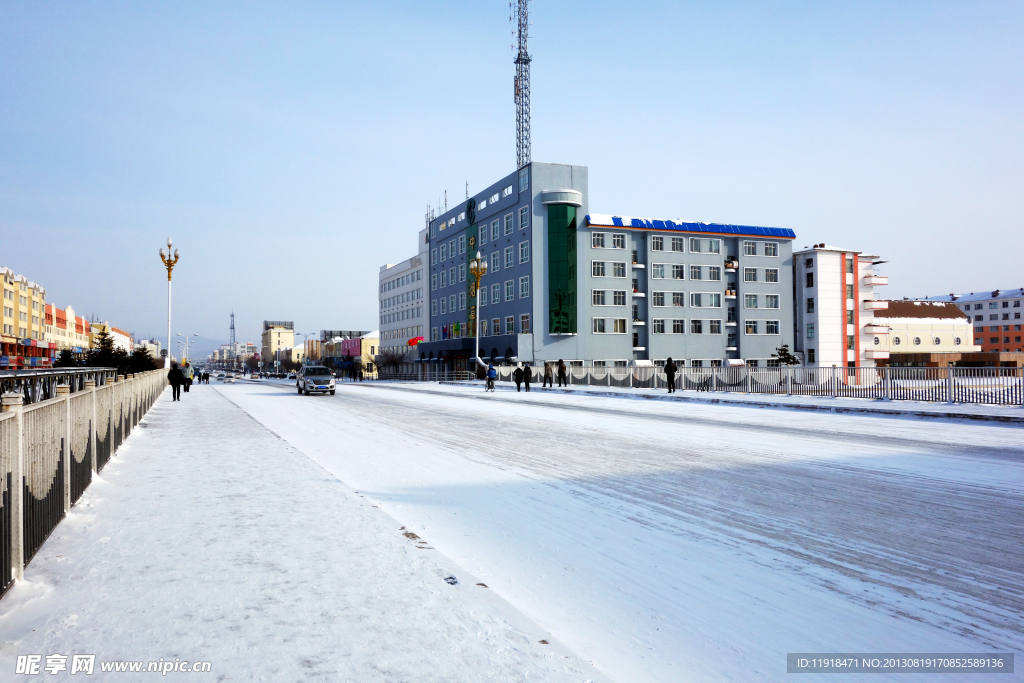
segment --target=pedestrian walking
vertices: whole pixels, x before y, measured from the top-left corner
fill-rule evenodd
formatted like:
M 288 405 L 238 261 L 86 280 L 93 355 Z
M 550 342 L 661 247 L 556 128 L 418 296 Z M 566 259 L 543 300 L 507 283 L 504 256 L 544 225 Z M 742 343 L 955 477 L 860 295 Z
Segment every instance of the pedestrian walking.
M 202 382 L 205 384 L 209 384 L 209 372 L 204 371 L 202 375 Z
M 552 370 L 550 362 L 545 362 L 543 368 L 542 388 L 546 387 L 553 388 L 553 377 Z
M 558 386 L 561 387 L 564 385 L 567 386 L 566 377 L 566 367 L 564 361 L 561 359 L 558 360 L 557 368 Z
M 513 372 L 513 379 L 515 383 L 517 391 L 518 393 L 521 389 L 521 384 L 523 380 L 523 371 L 521 366 L 518 363 L 517 366 Z
M 194 371 L 190 363 L 186 360 L 182 369 L 181 370 L 183 377 L 184 392 L 188 393 L 193 381 L 194 375 Z
M 184 382 L 184 375 L 176 362 L 172 363 L 172 367 L 167 376 L 168 381 L 172 388 L 172 401 L 180 401 L 180 392 L 181 386 Z
M 489 391 L 494 392 L 495 388 L 495 380 L 497 374 L 492 362 L 492 364 L 489 364 L 488 369 L 486 375 L 486 380 L 485 391 Z
M 668 393 L 675 393 L 675 376 L 677 371 L 677 367 L 671 357 L 667 358 L 664 370 L 666 376 L 668 389 Z
M 532 370 L 530 365 L 526 365 L 524 370 L 523 379 L 524 379 L 525 391 L 529 393 L 532 379 Z

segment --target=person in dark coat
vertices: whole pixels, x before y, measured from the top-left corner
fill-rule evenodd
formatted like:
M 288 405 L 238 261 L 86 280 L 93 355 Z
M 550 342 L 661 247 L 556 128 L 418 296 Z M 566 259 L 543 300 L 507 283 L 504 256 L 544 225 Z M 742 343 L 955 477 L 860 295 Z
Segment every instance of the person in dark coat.
M 672 393 L 675 392 L 675 376 L 678 369 L 670 356 L 665 363 L 664 370 L 666 376 L 668 389 L 668 393 Z
M 553 378 L 551 364 L 550 362 L 545 362 L 543 368 L 542 388 L 547 387 L 553 387 Z
M 524 378 L 525 391 L 529 393 L 532 379 L 532 371 L 531 366 L 527 365 L 524 369 L 523 380 Z
M 564 361 L 561 359 L 558 360 L 557 368 L 558 386 L 561 387 L 564 385 L 567 386 L 566 377 L 566 367 Z
M 513 373 L 513 379 L 516 385 L 517 392 L 521 391 L 521 384 L 523 380 L 524 376 L 523 370 L 518 364 Z
M 180 397 L 181 387 L 185 380 L 184 376 L 177 363 L 172 363 L 172 367 L 167 376 L 168 381 L 172 388 L 172 401 L 179 401 Z

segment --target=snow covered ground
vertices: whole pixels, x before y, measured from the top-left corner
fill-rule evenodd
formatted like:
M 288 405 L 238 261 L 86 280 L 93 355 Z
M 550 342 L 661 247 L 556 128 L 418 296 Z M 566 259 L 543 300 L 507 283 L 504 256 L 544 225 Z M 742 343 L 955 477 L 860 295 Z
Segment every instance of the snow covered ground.
M 483 394 L 479 389 L 413 384 L 342 384 L 336 397 L 303 397 L 284 382 L 218 388 L 230 400 L 435 546 L 612 678 L 621 681 L 784 680 L 787 652 L 1014 652 L 1024 643 L 1024 550 L 1024 431 L 1016 427 L 640 401 L 537 392 Z M 872 680 L 920 680 L 912 676 L 876 675 Z M 929 679 L 961 680 L 953 673 Z
M 1019 652 L 1024 641 L 1024 429 L 1018 427 L 609 398 L 591 395 L 497 392 L 429 384 L 341 384 L 336 396 L 299 396 L 292 383 L 263 381 L 195 388 L 177 405 L 162 399 L 43 548 L 20 583 L 0 603 L 0 671 L 10 671 L 15 653 L 98 653 L 101 659 L 210 659 L 217 680 L 481 681 L 485 680 L 784 681 L 787 652 Z M 872 680 L 924 680 L 919 676 L 877 675 Z M 949 673 L 928 680 L 965 680 Z
M 331 474 L 258 424 L 220 394 L 239 395 L 252 387 L 195 386 L 179 403 L 170 403 L 168 390 L 37 554 L 25 575 L 0 602 L 0 680 L 139 680 L 153 679 L 154 674 L 101 673 L 101 662 L 209 661 L 210 673 L 167 673 L 168 677 L 212 681 L 572 681 L 605 680 L 603 676 L 469 574 Z M 15 676 L 16 655 L 50 655 L 97 655 L 93 676 L 70 675 L 71 658 L 62 673 Z

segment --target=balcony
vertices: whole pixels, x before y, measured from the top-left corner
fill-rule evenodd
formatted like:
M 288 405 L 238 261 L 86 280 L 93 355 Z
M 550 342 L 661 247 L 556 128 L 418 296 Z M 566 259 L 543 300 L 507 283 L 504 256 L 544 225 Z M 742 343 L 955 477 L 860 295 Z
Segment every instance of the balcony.
M 883 286 L 888 284 L 888 277 L 886 276 L 870 275 L 872 276 L 865 276 L 863 279 L 863 284 L 866 286 Z
M 645 264 L 637 262 L 633 262 L 631 266 L 635 269 L 645 269 Z
M 735 327 L 737 324 L 738 323 L 734 320 L 728 320 L 730 321 L 726 321 L 725 325 L 727 326 L 731 326 Z
M 890 356 L 888 351 L 868 350 L 864 352 L 867 359 L 888 359 Z
M 646 296 L 644 292 L 634 291 L 632 293 L 633 298 L 634 297 L 645 298 L 645 295 Z
M 724 268 L 726 272 L 736 272 L 738 268 L 738 261 L 733 259 L 729 259 L 724 262 Z
M 884 310 L 888 308 L 888 301 L 876 300 L 864 300 L 863 305 L 865 310 Z
M 890 329 L 888 326 L 876 325 L 866 325 L 864 328 L 864 332 L 867 334 L 877 334 L 884 335 L 890 333 Z
M 645 321 L 638 319 L 634 319 L 631 323 L 635 326 L 644 326 L 646 325 Z
M 640 346 L 633 346 L 632 349 L 635 352 L 641 352 L 646 351 L 646 347 Z
M 728 351 L 737 351 L 739 347 L 735 346 L 727 346 L 726 349 Z
M 735 299 L 737 295 L 736 290 L 732 289 L 727 289 L 724 294 L 725 298 L 730 299 Z

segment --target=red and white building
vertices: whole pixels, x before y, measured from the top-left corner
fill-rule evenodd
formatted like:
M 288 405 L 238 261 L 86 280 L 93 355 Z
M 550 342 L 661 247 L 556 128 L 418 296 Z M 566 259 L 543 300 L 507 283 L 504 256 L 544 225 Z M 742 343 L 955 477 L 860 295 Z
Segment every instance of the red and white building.
M 888 359 L 888 352 L 879 350 L 873 342 L 874 336 L 890 334 L 890 327 L 875 320 L 875 315 L 884 316 L 889 303 L 879 296 L 880 288 L 887 284 L 887 277 L 877 273 L 877 266 L 883 263 L 876 255 L 832 246 L 822 243 L 793 253 L 795 301 L 795 352 L 803 357 L 804 365 L 814 367 L 874 367 L 877 360 Z
M 45 308 L 45 341 L 55 344 L 58 350 L 69 350 L 75 353 L 82 353 L 90 349 L 90 324 L 82 317 L 76 315 L 72 307 L 68 306 L 64 309 L 58 309 L 52 304 L 47 304 Z

